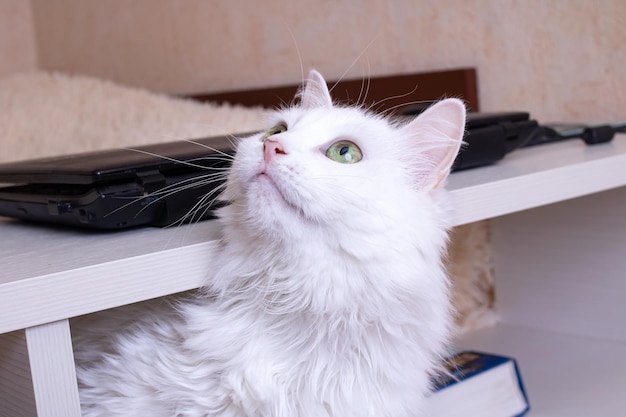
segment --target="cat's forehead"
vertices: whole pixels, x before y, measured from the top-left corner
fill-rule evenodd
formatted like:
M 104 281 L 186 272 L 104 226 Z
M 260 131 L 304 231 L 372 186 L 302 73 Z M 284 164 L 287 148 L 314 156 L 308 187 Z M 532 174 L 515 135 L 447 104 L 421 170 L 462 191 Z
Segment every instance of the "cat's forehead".
M 373 118 L 361 109 L 354 107 L 322 107 L 310 109 L 304 109 L 295 107 L 278 112 L 277 117 L 282 117 L 287 122 L 291 122 L 296 128 L 296 125 L 313 125 L 318 123 L 322 123 L 327 125 L 338 126 L 344 124 L 363 123 Z
M 350 137 L 354 139 L 359 139 L 389 131 L 391 126 L 382 118 L 353 107 L 321 107 L 312 109 L 291 108 L 276 112 L 271 118 L 271 124 L 284 123 L 288 131 L 304 138 L 309 136 L 324 140 L 335 137 Z

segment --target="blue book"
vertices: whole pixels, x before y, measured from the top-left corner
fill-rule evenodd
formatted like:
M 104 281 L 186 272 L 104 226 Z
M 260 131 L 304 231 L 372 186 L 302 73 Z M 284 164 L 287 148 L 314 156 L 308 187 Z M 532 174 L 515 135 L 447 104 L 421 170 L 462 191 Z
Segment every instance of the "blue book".
M 434 389 L 429 398 L 429 415 L 440 417 L 517 417 L 522 416 L 528 412 L 530 408 L 517 362 L 513 358 L 472 351 L 463 351 L 454 354 L 445 361 L 446 372 L 434 379 Z

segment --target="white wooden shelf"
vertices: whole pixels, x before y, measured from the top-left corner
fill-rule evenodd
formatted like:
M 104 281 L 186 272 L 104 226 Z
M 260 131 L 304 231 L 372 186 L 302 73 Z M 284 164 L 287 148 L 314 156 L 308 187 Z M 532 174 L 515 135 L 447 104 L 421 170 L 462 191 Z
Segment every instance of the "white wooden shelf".
M 582 141 L 574 140 L 518 150 L 506 156 L 504 160 L 497 164 L 482 168 L 452 173 L 447 189 L 451 191 L 453 205 L 456 209 L 453 222 L 458 225 L 529 209 L 626 185 L 626 135 L 618 135 L 611 143 L 587 147 Z
M 515 227 L 521 213 L 540 211 L 539 207 L 613 189 L 619 193 L 607 196 L 604 229 L 610 231 L 611 221 L 626 212 L 626 208 L 612 207 L 614 201 L 626 203 L 626 161 L 626 135 L 618 135 L 612 143 L 588 147 L 580 141 L 571 141 L 515 151 L 496 165 L 452 174 L 448 186 L 455 209 L 453 216 L 455 226 L 493 217 L 497 278 L 512 277 L 496 284 L 504 324 L 490 333 L 469 337 L 463 341 L 475 347 L 519 357 L 533 404 L 533 416 L 556 415 L 600 415 L 591 407 L 560 407 L 560 396 L 550 401 L 548 388 L 560 394 L 556 376 L 546 377 L 543 372 L 554 369 L 573 379 L 571 367 L 579 355 L 589 360 L 590 355 L 602 355 L 600 371 L 581 369 L 581 379 L 600 377 L 603 370 L 610 374 L 605 380 L 626 386 L 626 382 L 616 376 L 625 374 L 623 365 L 610 372 L 608 356 L 625 351 L 626 331 L 619 326 L 626 321 L 626 308 L 617 305 L 615 318 L 603 327 L 602 314 L 589 312 L 590 319 L 582 326 L 550 309 L 550 301 L 532 289 L 543 284 L 527 285 L 522 277 L 534 263 L 533 254 L 524 247 L 515 246 L 518 236 L 533 237 L 560 214 L 539 215 L 521 230 Z M 34 382 L 24 382 L 39 387 L 28 398 L 34 397 L 39 410 L 54 408 L 58 402 L 66 404 L 69 415 L 77 415 L 76 389 L 71 372 L 65 374 L 62 386 L 50 371 L 35 372 L 31 366 L 51 360 L 39 335 L 56 334 L 51 351 L 66 352 L 62 363 L 71 363 L 71 352 L 66 335 L 68 318 L 196 288 L 202 285 L 210 269 L 219 230 L 217 223 L 209 221 L 179 228 L 163 229 L 147 228 L 115 233 L 104 233 L 38 226 L 0 218 L 0 352 L 0 387 L 3 383 L 2 372 L 20 372 L 30 364 Z M 605 255 L 602 262 L 617 262 L 604 280 L 622 300 L 626 298 L 626 287 L 616 283 L 626 268 L 626 223 L 619 223 L 606 243 L 599 235 L 600 246 Z M 580 302 L 580 288 L 568 286 L 566 274 L 561 274 L 552 288 L 568 289 L 569 313 Z M 626 406 L 626 398 L 606 399 L 606 415 L 618 415 Z M 543 268 L 533 272 L 533 277 L 548 276 L 562 265 L 549 261 L 542 262 Z M 556 334 L 561 325 L 570 333 L 589 339 L 584 342 Z M 539 300 L 545 320 L 526 312 L 533 311 L 532 300 Z M 548 230 L 554 235 L 570 229 L 572 225 L 564 224 Z M 593 305 L 601 305 L 604 299 L 601 290 L 594 293 Z M 557 242 L 548 240 L 543 251 L 558 251 Z M 573 264 L 566 271 L 573 275 L 581 265 L 573 255 Z M 544 350 L 538 352 L 526 338 L 538 340 Z M 55 385 L 55 392 L 37 392 L 47 384 Z M 27 359 L 16 350 L 21 346 L 29 346 Z M 534 329 L 526 332 L 508 326 L 522 326 Z M 575 347 L 562 354 L 570 340 Z M 607 394 L 593 391 L 603 402 Z M 17 357 L 9 366 L 3 358 Z M 598 332 L 588 330 L 595 325 L 603 328 Z M 551 406 L 568 412 L 553 413 Z M 516 297 L 521 287 L 525 296 Z M 577 245 L 565 242 L 567 249 Z M 587 282 L 583 276 L 577 282 Z

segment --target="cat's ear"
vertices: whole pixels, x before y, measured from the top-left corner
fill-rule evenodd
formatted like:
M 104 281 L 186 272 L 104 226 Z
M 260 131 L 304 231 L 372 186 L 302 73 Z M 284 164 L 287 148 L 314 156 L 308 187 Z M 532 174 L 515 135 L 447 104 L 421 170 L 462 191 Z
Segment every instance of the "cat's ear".
M 457 99 L 447 99 L 439 102 L 430 107 L 410 123 L 402 127 L 403 133 L 410 139 L 412 152 L 408 152 L 414 161 L 412 167 L 414 177 L 420 189 L 427 190 L 433 190 L 439 188 L 444 182 L 448 175 L 462 143 L 465 131 L 466 109 L 462 101 Z
M 320 73 L 315 70 L 311 70 L 305 85 L 299 94 L 301 105 L 304 109 L 310 109 L 318 107 L 332 107 L 332 99 L 328 88 L 326 82 Z

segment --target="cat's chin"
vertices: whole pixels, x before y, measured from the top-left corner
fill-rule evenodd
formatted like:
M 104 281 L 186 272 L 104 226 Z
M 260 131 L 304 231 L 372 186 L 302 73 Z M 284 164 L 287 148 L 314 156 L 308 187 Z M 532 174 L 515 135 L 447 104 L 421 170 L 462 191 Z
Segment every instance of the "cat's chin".
M 260 200 L 267 203 L 266 209 L 272 208 L 282 210 L 280 211 L 286 210 L 294 213 L 301 217 L 305 218 L 306 217 L 302 209 L 288 198 L 270 175 L 264 172 L 258 174 L 255 181 L 258 188 L 257 195 L 262 196 Z

